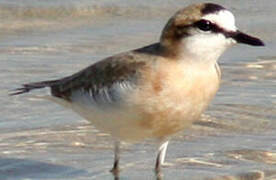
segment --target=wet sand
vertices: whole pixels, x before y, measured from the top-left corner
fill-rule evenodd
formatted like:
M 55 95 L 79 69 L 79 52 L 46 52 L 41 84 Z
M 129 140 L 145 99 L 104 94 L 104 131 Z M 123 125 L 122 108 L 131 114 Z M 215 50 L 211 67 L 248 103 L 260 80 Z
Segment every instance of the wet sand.
M 112 139 L 108 135 L 98 131 L 74 113 L 48 101 L 38 101 L 27 95 L 12 97 L 8 97 L 8 91 L 17 87 L 22 83 L 53 79 L 69 75 L 104 57 L 120 52 L 143 46 L 157 41 L 161 31 L 168 18 L 178 9 L 187 5 L 192 1 L 143 1 L 135 2 L 123 0 L 117 1 L 92 1 L 84 0 L 77 2 L 60 0 L 53 2 L 28 0 L 24 2 L 3 0 L 0 4 L 0 35 L 1 41 L 0 52 L 0 77 L 2 81 L 0 85 L 0 100 L 2 105 L 0 123 L 0 180 L 43 179 L 76 179 L 80 180 L 93 179 L 114 179 L 109 172 L 113 159 Z M 220 1 L 218 2 L 233 11 L 236 17 L 238 27 L 244 30 L 262 38 L 266 43 L 266 48 L 255 48 L 239 45 L 227 51 L 220 59 L 223 76 L 221 88 L 204 116 L 188 130 L 175 135 L 169 144 L 166 161 L 172 165 L 164 168 L 164 179 L 202 179 L 206 180 L 233 179 L 243 179 L 248 180 L 266 179 L 271 180 L 276 178 L 276 68 L 276 32 L 275 11 L 276 1 L 254 2 L 248 0 L 240 2 Z M 123 148 L 120 179 L 156 179 L 153 170 L 157 146 L 153 139 L 137 144 L 124 144 Z M 39 94 L 44 92 L 38 91 L 33 94 Z

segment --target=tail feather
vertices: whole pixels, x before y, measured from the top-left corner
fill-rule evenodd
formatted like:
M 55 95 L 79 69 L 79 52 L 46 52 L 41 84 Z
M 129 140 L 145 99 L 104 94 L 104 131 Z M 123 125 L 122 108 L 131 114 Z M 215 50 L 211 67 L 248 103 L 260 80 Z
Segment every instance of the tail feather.
M 17 95 L 21 94 L 26 93 L 32 90 L 37 89 L 48 87 L 50 87 L 58 83 L 60 81 L 58 80 L 54 80 L 50 81 L 47 81 L 37 82 L 25 84 L 23 84 L 21 88 L 16 88 L 18 89 L 13 90 L 13 92 L 8 95 L 14 96 L 12 95 Z

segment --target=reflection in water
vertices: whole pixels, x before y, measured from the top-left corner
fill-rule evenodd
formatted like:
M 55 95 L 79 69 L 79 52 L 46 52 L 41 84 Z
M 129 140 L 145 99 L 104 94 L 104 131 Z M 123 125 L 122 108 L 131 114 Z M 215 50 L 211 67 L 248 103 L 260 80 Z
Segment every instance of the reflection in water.
M 187 177 L 192 180 L 222 180 L 226 179 L 237 180 L 254 180 L 263 177 L 266 179 L 276 176 L 276 152 L 253 149 L 241 149 L 240 146 L 247 146 L 252 143 L 238 142 L 243 139 L 238 136 L 231 136 L 219 137 L 223 135 L 222 133 L 199 141 L 201 135 L 196 135 L 199 130 L 208 132 L 205 123 L 201 130 L 198 125 L 194 126 L 196 132 L 193 132 L 193 137 L 184 140 L 180 137 L 176 138 L 178 142 L 173 142 L 168 150 L 168 157 L 166 161 L 171 164 L 162 169 L 163 174 L 154 175 L 152 163 L 155 159 L 153 155 L 155 151 L 154 142 L 149 141 L 142 145 L 138 144 L 134 145 L 123 144 L 122 165 L 120 173 L 113 176 L 114 179 L 128 179 L 131 177 L 135 177 L 143 179 L 148 176 L 151 179 L 156 179 L 160 180 L 175 176 L 176 178 Z M 23 169 L 16 171 L 19 173 L 24 171 L 24 167 L 36 166 L 38 168 L 45 168 L 45 173 L 55 170 L 52 174 L 56 176 L 85 177 L 100 179 L 112 176 L 109 171 L 113 158 L 113 145 L 109 136 L 94 129 L 89 125 L 81 126 L 69 126 L 64 128 L 31 130 L 14 133 L 2 134 L 0 144 L 1 152 L 1 156 L 15 157 L 16 156 L 37 158 L 42 162 L 51 160 L 53 164 L 66 164 L 68 167 L 63 170 L 60 168 L 53 168 L 49 165 L 37 164 L 30 161 L 24 161 L 24 165 L 9 162 L 9 169 L 18 169 L 17 166 Z M 7 175 L 7 164 L 0 160 L 0 171 Z M 31 175 L 39 172 L 34 168 L 25 175 Z M 189 174 L 191 173 L 202 174 L 198 178 Z M 257 142 L 262 142 L 257 136 L 253 136 Z M 77 165 L 80 170 L 74 170 L 75 162 Z M 270 142 L 267 139 L 263 142 L 270 143 L 274 142 L 273 138 Z M 226 145 L 226 141 L 234 143 Z M 41 175 L 36 179 L 43 179 Z M 251 171 L 255 169 L 261 171 Z M 205 149 L 207 151 L 200 152 Z M 221 176 L 218 174 L 225 174 Z
M 84 170 L 76 169 L 69 166 L 59 165 L 52 163 L 46 163 L 29 159 L 6 158 L 1 157 L 0 158 L 0 176 L 2 180 L 7 179 L 27 179 L 31 178 L 38 179 L 48 179 L 61 178 L 70 174 L 71 174 L 73 179 L 81 175 L 83 176 L 84 175 L 88 173 Z
M 269 164 L 276 164 L 276 152 L 265 151 L 261 150 L 244 149 L 242 150 L 236 150 L 225 152 L 226 156 L 240 160 L 247 160 L 259 162 Z
M 266 178 L 264 172 L 260 171 L 253 171 L 255 172 L 242 173 L 235 176 L 231 175 L 227 176 L 223 176 L 214 178 L 208 178 L 205 180 L 264 180 Z
M 261 69 L 271 70 L 275 70 L 276 68 L 276 57 L 262 57 L 261 59 L 256 62 L 254 62 L 246 64 L 246 68 Z M 271 75 L 274 75 L 275 77 L 275 74 L 268 73 Z

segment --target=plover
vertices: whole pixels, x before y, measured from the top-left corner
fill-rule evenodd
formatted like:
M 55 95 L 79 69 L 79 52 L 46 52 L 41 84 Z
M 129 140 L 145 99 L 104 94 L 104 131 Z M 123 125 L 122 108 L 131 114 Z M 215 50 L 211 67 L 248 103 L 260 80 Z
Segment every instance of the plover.
M 111 135 L 115 140 L 115 157 L 112 172 L 118 173 L 119 153 L 119 145 L 121 141 L 136 142 L 150 138 L 158 139 L 161 145 L 158 151 L 155 167 L 156 174 L 160 172 L 160 167 L 164 162 L 169 137 L 174 134 L 191 126 L 194 121 L 198 120 L 219 88 L 221 74 L 217 61 L 221 54 L 229 47 L 237 43 L 242 43 L 255 46 L 264 46 L 263 42 L 257 38 L 248 35 L 236 29 L 234 16 L 230 11 L 219 5 L 210 3 L 192 4 L 178 11 L 175 15 L 171 17 L 162 32 L 160 41 L 154 44 L 130 51 L 121 53 L 104 59 L 70 76 L 61 79 L 24 84 L 22 88 L 18 88 L 12 95 L 22 94 L 35 89 L 50 87 L 52 100 L 74 111 L 89 121 L 98 129 Z

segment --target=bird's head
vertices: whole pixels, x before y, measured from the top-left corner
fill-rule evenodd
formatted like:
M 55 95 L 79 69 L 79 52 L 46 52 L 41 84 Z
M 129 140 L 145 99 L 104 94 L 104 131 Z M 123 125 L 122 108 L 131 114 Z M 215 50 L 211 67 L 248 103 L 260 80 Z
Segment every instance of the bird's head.
M 242 43 L 254 46 L 264 46 L 264 43 L 259 39 L 239 31 L 235 24 L 235 20 L 234 16 L 230 11 L 219 5 L 210 3 L 204 3 L 198 4 L 191 5 L 177 12 L 167 23 L 162 33 L 160 41 L 162 46 L 166 48 L 171 55 L 180 56 L 184 53 L 186 58 L 190 56 L 194 59 L 195 57 L 206 60 L 211 59 L 217 60 L 220 55 L 229 47 L 237 43 Z

